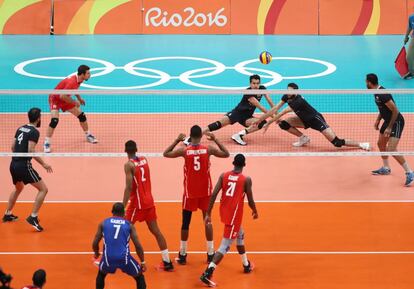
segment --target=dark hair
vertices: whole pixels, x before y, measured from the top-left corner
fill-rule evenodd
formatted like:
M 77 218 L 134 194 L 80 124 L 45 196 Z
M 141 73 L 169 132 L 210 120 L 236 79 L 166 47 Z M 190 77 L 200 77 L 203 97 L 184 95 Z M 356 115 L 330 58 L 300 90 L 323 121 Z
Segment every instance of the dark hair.
M 136 142 L 132 140 L 128 140 L 125 144 L 125 152 L 128 153 L 133 154 L 131 153 L 136 153 L 137 151 L 137 146 Z
M 89 69 L 90 71 L 90 67 L 86 65 L 81 65 L 78 67 L 78 71 L 77 74 L 80 75 L 85 74 Z
M 30 123 L 33 123 L 39 119 L 41 115 L 41 110 L 38 108 L 31 108 L 28 112 L 28 116 Z
M 290 83 L 286 86 L 289 88 L 289 87 L 295 89 L 299 89 L 298 85 L 295 83 Z
M 372 73 L 366 75 L 366 80 L 372 84 L 374 85 L 378 85 L 378 78 L 376 74 Z
M 236 167 L 244 167 L 246 165 L 245 160 L 245 156 L 242 154 L 237 154 L 234 158 L 233 165 Z
M 261 79 L 259 75 L 255 74 L 253 75 L 251 75 L 249 79 L 250 80 L 250 84 L 251 83 L 253 79 L 259 80 L 260 82 Z
M 202 130 L 200 126 L 196 125 L 195 124 L 192 128 L 191 126 L 190 133 L 190 137 L 193 138 L 201 138 L 202 136 Z
M 45 270 L 41 269 L 40 269 L 36 271 L 35 271 L 32 278 L 33 284 L 34 285 L 38 287 L 42 287 L 46 282 L 46 274 Z
M 112 214 L 118 216 L 123 216 L 125 213 L 125 209 L 123 204 L 119 202 L 118 202 L 114 204 L 112 208 Z

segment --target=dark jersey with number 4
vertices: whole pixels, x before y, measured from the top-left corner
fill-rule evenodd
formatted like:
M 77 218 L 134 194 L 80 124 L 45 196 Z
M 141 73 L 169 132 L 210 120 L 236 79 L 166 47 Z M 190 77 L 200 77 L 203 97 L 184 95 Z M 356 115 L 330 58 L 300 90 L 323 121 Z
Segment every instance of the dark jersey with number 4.
M 17 153 L 27 153 L 28 151 L 29 145 L 29 141 L 33 141 L 33 142 L 37 143 L 39 139 L 39 131 L 32 125 L 28 124 L 21 127 L 16 131 L 15 136 L 14 152 Z M 29 157 L 13 157 L 12 160 L 15 161 L 29 161 L 33 158 Z
M 245 94 L 242 98 L 238 105 L 236 106 L 235 110 L 244 113 L 251 115 L 253 115 L 254 112 L 256 108 L 256 106 L 255 106 L 249 102 L 249 98 L 254 97 L 260 102 L 260 101 L 264 94 L 256 95 L 249 94 Z M 259 88 L 261 90 L 266 90 L 266 87 L 262 85 L 260 85 Z M 248 90 L 252 89 L 249 86 Z
M 392 111 L 387 107 L 386 103 L 391 100 L 395 103 L 395 102 L 391 94 L 374 94 L 375 98 L 375 101 L 382 119 L 384 119 L 384 123 L 389 123 L 391 119 L 392 115 Z M 399 112 L 396 121 L 397 121 L 401 120 L 402 116 Z M 380 86 L 379 89 L 385 89 L 384 87 Z

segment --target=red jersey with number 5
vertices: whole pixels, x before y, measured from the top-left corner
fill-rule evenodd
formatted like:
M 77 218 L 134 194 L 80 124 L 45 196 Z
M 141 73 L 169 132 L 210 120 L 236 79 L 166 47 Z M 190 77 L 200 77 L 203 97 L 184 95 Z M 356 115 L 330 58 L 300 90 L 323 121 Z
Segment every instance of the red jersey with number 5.
M 241 224 L 243 215 L 244 200 L 245 194 L 245 183 L 246 177 L 242 174 L 231 171 L 223 174 L 222 187 L 222 196 L 220 202 L 220 214 L 221 220 L 224 224 L 228 225 Z
M 154 207 L 154 202 L 153 197 L 151 191 L 151 185 L 150 172 L 147 160 L 145 157 L 136 157 L 129 160 L 134 163 L 135 169 L 135 173 L 130 196 L 131 203 L 136 205 L 136 208 L 140 210 L 149 208 Z
M 210 196 L 212 191 L 212 187 L 210 173 L 210 163 L 208 151 L 208 147 L 201 145 L 190 145 L 185 148 L 184 155 L 185 160 L 184 169 L 184 195 L 188 198 L 198 198 Z

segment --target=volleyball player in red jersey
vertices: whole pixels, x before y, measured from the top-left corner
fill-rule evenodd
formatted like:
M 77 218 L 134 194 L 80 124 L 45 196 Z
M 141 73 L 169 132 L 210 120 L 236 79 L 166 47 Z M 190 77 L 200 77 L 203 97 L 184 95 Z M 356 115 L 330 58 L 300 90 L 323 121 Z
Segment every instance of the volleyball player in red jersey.
M 187 249 L 187 243 L 189 232 L 189 226 L 191 221 L 192 213 L 198 209 L 202 211 L 204 219 L 209 203 L 212 189 L 210 173 L 210 154 L 220 158 L 225 158 L 229 157 L 229 152 L 221 142 L 210 132 L 206 133 L 208 139 L 215 142 L 219 149 L 211 145 L 207 146 L 200 144 L 202 137 L 202 130 L 200 126 L 196 125 L 191 128 L 190 133 L 191 141 L 190 145 L 181 147 L 174 149 L 179 143 L 185 140 L 185 134 L 180 134 L 176 139 L 164 152 L 164 157 L 171 158 L 183 157 L 185 161 L 184 168 L 184 190 L 182 210 L 182 220 L 181 235 L 180 250 L 176 261 L 182 265 L 186 265 Z M 211 261 L 214 254 L 213 231 L 211 224 L 205 224 L 205 234 L 207 242 L 207 262 Z
M 173 271 L 174 268 L 169 256 L 167 245 L 166 241 L 158 226 L 155 206 L 151 190 L 151 182 L 149 166 L 147 159 L 136 155 L 137 151 L 137 144 L 132 140 L 130 140 L 125 143 L 125 151 L 128 156 L 128 161 L 124 164 L 124 169 L 126 180 L 126 184 L 123 199 L 123 203 L 126 208 L 126 212 L 125 219 L 133 224 L 137 221 L 141 222 L 145 221 L 150 231 L 156 239 L 162 255 L 162 262 L 158 268 L 168 271 Z
M 221 261 L 230 248 L 234 240 L 237 239 L 237 249 L 242 259 L 244 273 L 250 273 L 253 268 L 252 264 L 247 258 L 244 242 L 244 232 L 241 226 L 243 215 L 244 198 L 247 194 L 248 204 L 252 211 L 252 215 L 254 219 L 259 218 L 253 197 L 252 188 L 252 183 L 251 178 L 243 175 L 242 172 L 245 165 L 245 158 L 241 153 L 235 156 L 233 163 L 234 167 L 232 171 L 226 172 L 221 175 L 214 189 L 207 212 L 205 219 L 206 224 L 211 224 L 211 212 L 218 194 L 222 189 L 222 194 L 220 202 L 220 215 L 222 223 L 225 225 L 223 238 L 220 246 L 207 268 L 199 279 L 210 287 L 215 287 L 216 285 L 211 278 L 216 267 Z
M 91 143 L 97 143 L 97 140 L 89 131 L 88 123 L 85 115 L 80 108 L 80 105 L 85 105 L 85 101 L 80 95 L 76 95 L 77 101 L 73 100 L 71 96 L 67 94 L 61 95 L 57 94 L 53 95 L 49 95 L 49 102 L 51 114 L 51 120 L 46 135 L 44 146 L 44 152 L 47 153 L 51 152 L 51 138 L 55 129 L 59 122 L 59 110 L 68 111 L 79 119 L 80 124 L 85 133 L 87 141 Z M 90 68 L 85 65 L 79 65 L 77 74 L 64 79 L 54 88 L 58 90 L 78 89 L 83 81 L 87 81 L 90 77 Z

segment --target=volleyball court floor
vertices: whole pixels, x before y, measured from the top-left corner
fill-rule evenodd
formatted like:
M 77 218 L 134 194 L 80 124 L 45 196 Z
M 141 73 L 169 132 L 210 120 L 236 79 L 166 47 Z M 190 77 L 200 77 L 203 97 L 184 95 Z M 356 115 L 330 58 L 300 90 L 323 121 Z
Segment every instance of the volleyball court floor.
M 248 157 L 245 173 L 253 178 L 253 189 L 259 212 L 259 220 L 252 220 L 247 204 L 244 216 L 248 257 L 257 266 L 252 274 L 243 275 L 240 259 L 234 252 L 226 256 L 215 272 L 215 280 L 220 288 L 379 288 L 413 288 L 414 250 L 414 223 L 413 188 L 403 188 L 404 173 L 392 160 L 393 175 L 384 177 L 372 177 L 369 172 L 382 164 L 378 157 L 269 157 Z M 14 224 L 0 224 L 0 263 L 4 270 L 14 275 L 13 287 L 19 288 L 29 282 L 33 271 L 42 266 L 48 273 L 47 288 L 57 288 L 63 284 L 78 288 L 93 288 L 97 269 L 92 264 L 91 243 L 99 222 L 110 215 L 112 203 L 121 199 L 124 187 L 123 164 L 127 158 L 46 158 L 55 170 L 52 175 L 35 166 L 49 187 L 47 201 L 40 211 L 40 219 L 46 231 L 36 234 L 23 220 L 30 211 L 35 192 L 27 186 L 13 212 L 21 218 Z M 2 48 L 9 56 L 5 62 L 10 71 L 3 76 L 7 81 L 1 83 L 1 88 L 52 88 L 58 80 L 32 77 L 13 72 L 16 65 L 27 60 L 48 57 L 71 57 L 104 58 L 120 65 L 133 60 L 154 57 L 182 56 L 215 59 L 230 67 L 236 62 L 255 57 L 245 45 L 253 43 L 257 51 L 270 50 L 274 56 L 314 58 L 334 64 L 336 69 L 328 75 L 295 80 L 306 88 L 363 88 L 365 72 L 359 66 L 360 61 L 366 62 L 366 73 L 378 70 L 388 88 L 410 88 L 411 83 L 401 81 L 374 59 L 393 59 L 392 37 L 354 38 L 304 37 L 301 44 L 312 48 L 305 51 L 293 44 L 299 37 L 217 37 L 214 48 L 209 37 L 162 37 L 158 40 L 152 37 L 79 37 L 33 38 L 35 45 L 30 53 L 20 48 L 11 49 L 12 45 L 24 40 L 20 37 L 4 37 Z M 141 113 L 134 111 L 127 114 L 118 106 L 103 107 L 105 102 L 90 99 L 96 106 L 85 107 L 92 129 L 101 141 L 95 146 L 84 144 L 80 130 L 72 116 L 64 114 L 53 141 L 57 152 L 122 152 L 124 141 L 130 138 L 135 139 L 141 151 L 159 153 L 171 143 L 179 132 L 186 132 L 196 119 L 206 125 L 217 117 L 217 111 L 201 115 L 193 108 L 177 101 L 176 106 L 159 106 L 159 110 Z M 203 288 L 198 279 L 205 267 L 205 246 L 201 214 L 197 213 L 193 218 L 190 230 L 188 266 L 177 266 L 174 273 L 159 272 L 154 269 L 161 257 L 155 241 L 144 224 L 137 224 L 138 234 L 143 245 L 149 270 L 146 274 L 148 288 Z M 154 157 L 149 160 L 159 225 L 166 238 L 173 259 L 178 248 L 181 216 L 182 176 L 182 161 Z M 250 139 L 246 149 L 232 144 L 229 135 L 241 128 L 233 126 L 216 133 L 232 152 L 254 153 L 288 148 L 293 139 L 274 127 L 264 136 L 259 133 Z M 47 97 L 40 101 L 37 97 L 26 98 L 24 104 L 15 96 L 2 100 L 2 123 L 6 123 L 4 133 L 12 137 L 17 126 L 24 122 L 26 106 L 37 105 L 47 112 Z M 54 59 L 29 64 L 24 69 L 33 74 L 52 76 L 68 75 L 82 59 Z M 173 79 L 154 88 L 197 88 L 178 81 L 179 69 L 204 69 L 188 59 L 166 59 L 170 61 L 149 69 L 167 69 Z M 225 76 L 199 79 L 209 86 L 247 86 L 246 76 L 235 76 L 227 70 Z M 0 158 L 0 200 L 2 209 L 12 188 L 8 169 L 10 158 Z M 116 70 L 113 74 L 90 80 L 89 85 L 124 86 L 132 83 L 131 76 Z M 329 113 L 336 110 L 336 103 L 325 106 L 328 119 L 340 134 L 351 132 L 343 123 L 354 119 L 354 115 Z M 361 137 L 375 144 L 376 132 L 371 130 L 372 107 L 365 107 L 366 114 L 358 114 L 359 122 L 363 124 Z M 320 68 L 310 64 L 303 69 L 292 61 L 278 67 L 255 65 L 256 69 L 283 69 L 291 75 L 300 72 L 319 73 Z M 119 272 L 107 278 L 106 288 L 134 288 L 133 280 Z M 231 169 L 231 159 L 212 159 L 211 164 L 213 183 L 221 172 Z M 360 57 L 350 62 L 332 52 L 326 45 L 342 47 L 340 52 L 350 51 Z M 219 222 L 216 203 L 213 220 L 216 248 L 220 243 L 223 227 Z M 309 146 L 305 151 L 333 151 L 328 143 L 323 147 Z M 125 45 L 115 45 L 112 52 L 103 49 L 104 44 L 120 42 L 120 38 Z M 160 124 L 156 131 L 149 131 L 146 120 Z M 269 88 L 283 88 L 290 79 L 284 79 Z M 7 151 L 11 141 L 2 138 L 1 151 Z M 406 130 L 411 128 L 412 114 L 406 114 Z M 315 143 L 324 143 L 316 133 L 309 132 Z M 230 108 L 218 102 L 216 109 L 223 112 Z M 153 43 L 169 43 L 169 49 L 163 49 Z M 374 51 L 375 57 L 366 53 L 368 48 Z M 175 61 L 186 63 L 178 69 Z M 191 48 L 185 45 L 190 38 L 193 44 Z M 404 141 L 408 144 L 414 141 L 408 136 Z M 132 124 L 116 126 L 115 122 Z M 71 128 L 70 138 L 64 133 Z M 88 61 L 92 68 L 97 66 L 92 61 Z M 235 46 L 241 47 L 235 55 Z M 133 81 L 149 81 L 139 78 Z

